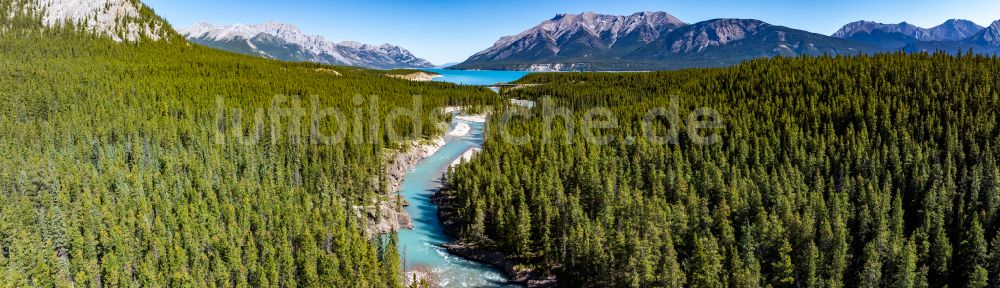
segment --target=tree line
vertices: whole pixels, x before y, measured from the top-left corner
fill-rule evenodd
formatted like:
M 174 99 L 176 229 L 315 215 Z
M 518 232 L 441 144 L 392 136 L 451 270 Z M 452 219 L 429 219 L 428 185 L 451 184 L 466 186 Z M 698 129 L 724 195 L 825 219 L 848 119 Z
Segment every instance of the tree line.
M 534 73 L 518 82 L 542 85 L 507 92 L 511 98 L 540 100 L 546 97 L 576 113 L 571 117 L 579 123 L 586 108 L 607 107 L 619 121 L 618 128 L 598 131 L 616 141 L 602 146 L 583 140 L 580 125 L 570 126 L 558 116 L 551 126 L 553 138 L 549 143 L 533 142 L 521 145 L 502 140 L 501 129 L 491 124 L 482 154 L 449 172 L 447 193 L 455 198 L 461 241 L 504 252 L 519 265 L 555 274 L 564 287 L 1000 287 L 1000 135 L 1000 88 L 1000 59 L 973 55 L 888 54 L 875 56 L 782 58 L 755 60 L 728 68 L 646 73 Z M 652 108 L 669 107 L 672 95 L 683 112 L 706 106 L 720 112 L 724 126 L 716 131 L 722 140 L 712 145 L 697 145 L 683 134 L 677 144 L 655 144 L 642 137 L 645 117 Z M 505 126 L 507 134 L 541 136 L 548 128 L 543 117 L 531 117 Z M 668 120 L 660 118 L 657 133 L 664 133 Z

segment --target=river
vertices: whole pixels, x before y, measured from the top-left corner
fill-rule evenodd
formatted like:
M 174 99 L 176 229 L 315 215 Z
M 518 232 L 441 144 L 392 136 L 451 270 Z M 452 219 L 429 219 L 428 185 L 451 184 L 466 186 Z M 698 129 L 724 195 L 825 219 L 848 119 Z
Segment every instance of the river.
M 436 153 L 418 163 L 416 167 L 406 175 L 401 185 L 401 195 L 411 204 L 405 209 L 412 219 L 413 229 L 403 229 L 398 232 L 398 246 L 406 271 L 420 270 L 431 273 L 433 282 L 442 287 L 518 287 L 520 286 L 507 284 L 507 276 L 501 271 L 487 265 L 470 261 L 451 255 L 439 245 L 455 240 L 444 233 L 443 228 L 437 214 L 437 206 L 430 201 L 431 196 L 441 187 L 441 178 L 449 166 L 464 153 L 471 148 L 481 148 L 483 141 L 482 133 L 485 123 L 471 122 L 455 119 L 451 124 L 452 129 L 463 123 L 469 125 L 470 129 L 468 134 L 461 136 L 445 136 L 446 144 Z M 434 80 L 475 85 L 515 81 L 528 73 L 522 72 L 490 71 L 462 71 L 434 69 L 429 71 L 445 75 Z

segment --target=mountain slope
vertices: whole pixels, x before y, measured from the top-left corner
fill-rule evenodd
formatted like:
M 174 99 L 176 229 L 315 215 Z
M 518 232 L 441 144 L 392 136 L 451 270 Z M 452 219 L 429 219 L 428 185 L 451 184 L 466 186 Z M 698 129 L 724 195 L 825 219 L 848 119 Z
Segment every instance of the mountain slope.
M 904 22 L 896 24 L 887 24 L 870 21 L 857 21 L 846 25 L 832 35 L 833 37 L 855 41 L 877 46 L 886 50 L 896 50 L 904 47 L 912 43 L 920 42 L 959 41 L 971 36 L 984 28 L 968 20 L 953 19 L 929 29 L 920 27 Z
M 878 47 L 770 24 L 758 20 L 744 19 L 716 19 L 687 25 L 663 12 L 646 12 L 625 16 L 612 16 L 589 13 L 578 15 L 560 15 L 520 34 L 503 38 L 487 50 L 477 53 L 461 64 L 451 67 L 458 69 L 530 70 L 536 71 L 613 70 L 619 71 L 672 69 L 698 67 L 712 67 L 730 65 L 744 60 L 762 57 L 832 54 L 850 54 L 876 52 Z M 630 29 L 612 29 L 611 27 L 627 27 Z M 616 26 L 619 22 L 633 24 Z
M 942 24 L 929 29 L 928 30 L 932 37 L 932 41 L 956 41 L 965 39 L 974 35 L 986 28 L 970 21 L 959 19 L 951 19 Z
M 270 22 L 258 25 L 247 25 L 239 24 L 228 26 L 218 26 L 203 22 L 188 28 L 180 29 L 180 34 L 192 42 L 219 49 L 244 54 L 286 61 L 305 62 L 313 62 L 326 64 L 354 66 L 379 69 L 412 68 L 433 68 L 431 63 L 414 55 L 401 47 L 386 44 L 377 46 L 350 42 L 333 43 L 319 36 L 305 34 L 297 27 L 293 25 Z
M 669 14 L 662 12 L 641 12 L 626 16 L 605 15 L 588 12 L 579 15 L 561 14 L 517 35 L 503 37 L 490 48 L 471 56 L 467 61 L 452 67 L 460 69 L 494 69 L 509 65 L 529 65 L 537 63 L 588 62 L 618 59 L 636 49 L 652 42 L 686 24 Z
M 769 24 L 762 21 L 749 19 L 715 19 L 694 24 L 681 28 L 655 42 L 634 51 L 626 58 L 650 62 L 662 62 L 668 68 L 706 67 L 725 66 L 756 58 L 780 56 L 791 57 L 802 55 L 847 54 L 869 53 L 877 51 L 876 47 L 799 30 Z
M 141 2 L 133 0 L 14 0 L 7 4 L 6 9 L 11 9 L 5 15 L 9 20 L 21 15 L 32 15 L 40 18 L 42 25 L 49 27 L 72 25 L 83 28 L 96 34 L 108 37 L 119 42 L 125 41 L 132 42 L 147 39 L 155 41 L 174 35 L 169 25 Z
M 908 52 L 943 52 L 955 54 L 960 52 L 964 53 L 970 50 L 977 53 L 992 55 L 1000 54 L 1000 19 L 989 26 L 969 37 L 958 41 L 926 41 L 911 43 L 903 49 Z
M 911 43 L 923 40 L 930 41 L 932 36 L 927 30 L 905 22 L 897 24 L 886 24 L 869 21 L 857 21 L 846 25 L 832 35 L 832 37 L 850 40 L 875 45 L 883 49 L 898 49 Z
M 973 36 L 969 38 L 964 40 L 964 42 L 979 45 L 985 47 L 996 49 L 1000 49 L 1000 19 L 991 24 L 991 26 L 981 31 Z

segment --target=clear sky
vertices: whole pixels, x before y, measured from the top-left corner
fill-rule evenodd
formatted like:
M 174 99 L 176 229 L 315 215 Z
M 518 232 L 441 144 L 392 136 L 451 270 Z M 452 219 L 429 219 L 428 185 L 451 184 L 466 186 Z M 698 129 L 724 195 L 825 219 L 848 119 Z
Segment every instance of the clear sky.
M 389 43 L 399 45 L 436 64 L 462 61 L 473 54 L 489 47 L 502 36 L 516 34 L 560 13 L 579 13 L 590 11 L 605 14 L 625 15 L 641 11 L 665 11 L 688 23 L 718 18 L 752 18 L 783 26 L 829 35 L 847 23 L 858 20 L 871 20 L 887 23 L 907 22 L 923 27 L 931 27 L 953 18 L 969 19 L 985 27 L 1000 18 L 1000 0 L 971 0 L 951 1 L 929 0 L 847 0 L 836 1 L 793 0 L 699 0 L 510 0 L 498 1 L 484 0 L 396 1 L 374 0 L 329 1 L 313 0 L 145 0 L 144 2 L 176 27 L 187 27 L 201 20 L 222 25 L 238 23 L 255 24 L 271 20 L 299 26 L 305 33 L 320 35 L 334 42 L 350 40 L 371 44 Z

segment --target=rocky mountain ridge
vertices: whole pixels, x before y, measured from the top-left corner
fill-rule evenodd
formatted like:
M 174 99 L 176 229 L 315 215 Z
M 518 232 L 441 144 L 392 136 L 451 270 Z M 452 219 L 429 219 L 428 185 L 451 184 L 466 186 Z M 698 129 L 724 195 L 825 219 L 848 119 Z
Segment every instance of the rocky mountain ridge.
M 318 63 L 380 69 L 413 68 L 432 68 L 433 64 L 415 56 L 407 50 L 390 44 L 370 45 L 351 41 L 337 42 L 328 41 L 322 36 L 305 34 L 295 25 L 273 22 L 255 25 L 237 24 L 226 26 L 219 26 L 205 22 L 198 23 L 191 27 L 179 29 L 179 33 L 190 41 L 214 48 L 245 54 L 286 61 L 314 62 Z
M 31 15 L 40 16 L 41 24 L 48 27 L 71 25 L 91 31 L 96 34 L 108 37 L 119 42 L 134 42 L 146 39 L 157 41 L 168 37 L 173 34 L 169 24 L 156 15 L 140 1 L 126 0 L 14 0 L 10 5 L 9 15 L 5 15 L 9 20 L 19 15 Z
M 474 55 L 464 62 L 452 67 L 457 69 L 556 71 L 633 71 L 725 66 L 749 59 L 763 57 L 834 54 L 853 54 L 877 51 L 873 46 L 775 25 L 752 19 L 716 19 L 688 24 L 664 12 L 643 12 L 625 16 L 604 15 L 589 12 L 577 15 L 561 14 L 519 34 L 502 38 L 490 48 Z
M 626 16 L 606 15 L 588 12 L 577 15 L 561 14 L 521 33 L 501 38 L 489 48 L 473 55 L 464 62 L 450 67 L 454 69 L 485 70 L 569 71 L 636 71 L 726 66 L 756 58 L 808 56 L 870 54 L 903 50 L 913 52 L 946 51 L 950 53 L 972 49 L 978 53 L 995 54 L 1000 50 L 1000 29 L 985 28 L 967 20 L 953 19 L 931 28 L 923 28 L 909 23 L 887 24 L 870 21 L 859 21 L 847 24 L 833 35 L 829 36 L 772 24 L 753 19 L 715 19 L 688 24 L 664 12 L 642 12 Z

